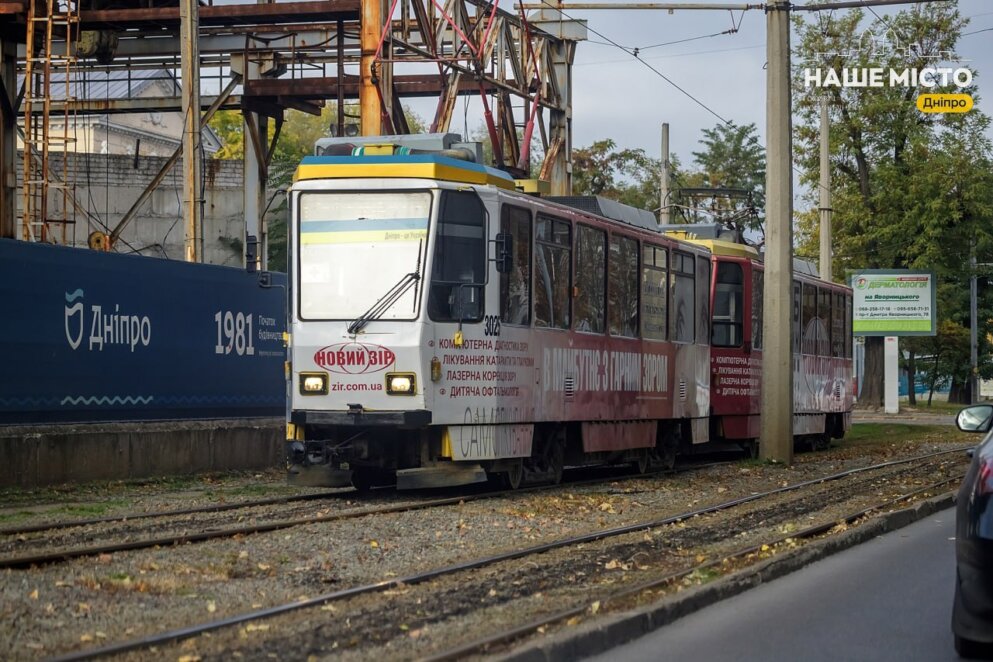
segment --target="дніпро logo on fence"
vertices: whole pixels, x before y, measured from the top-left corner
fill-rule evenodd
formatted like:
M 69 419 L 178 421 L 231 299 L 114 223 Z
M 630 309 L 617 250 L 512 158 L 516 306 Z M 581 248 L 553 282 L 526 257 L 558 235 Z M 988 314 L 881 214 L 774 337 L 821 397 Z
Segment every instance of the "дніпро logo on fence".
M 814 62 L 837 61 L 848 64 L 840 67 L 810 66 L 803 68 L 803 78 L 805 87 L 832 88 L 896 87 L 935 89 L 941 90 L 953 87 L 962 90 L 970 87 L 973 80 L 973 72 L 951 53 L 941 52 L 934 55 L 923 55 L 920 45 L 913 43 L 904 48 L 891 30 L 878 37 L 870 28 L 864 32 L 856 44 L 849 51 L 817 53 L 813 58 Z M 919 94 L 916 103 L 919 110 L 926 113 L 965 113 L 973 108 L 973 98 L 968 94 L 960 91 L 956 93 L 939 92 Z M 900 59 L 928 61 L 929 65 L 921 68 L 887 66 L 879 66 L 882 61 L 892 63 Z

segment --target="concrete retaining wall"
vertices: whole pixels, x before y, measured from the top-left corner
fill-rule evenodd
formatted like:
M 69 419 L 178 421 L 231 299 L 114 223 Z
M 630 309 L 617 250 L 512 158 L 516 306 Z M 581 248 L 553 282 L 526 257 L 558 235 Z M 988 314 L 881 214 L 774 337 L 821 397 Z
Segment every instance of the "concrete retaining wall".
M 71 482 L 130 479 L 211 471 L 256 469 L 280 466 L 283 460 L 285 432 L 283 419 L 249 420 L 59 426 L 33 428 L 15 427 L 0 429 L 0 487 L 33 487 Z

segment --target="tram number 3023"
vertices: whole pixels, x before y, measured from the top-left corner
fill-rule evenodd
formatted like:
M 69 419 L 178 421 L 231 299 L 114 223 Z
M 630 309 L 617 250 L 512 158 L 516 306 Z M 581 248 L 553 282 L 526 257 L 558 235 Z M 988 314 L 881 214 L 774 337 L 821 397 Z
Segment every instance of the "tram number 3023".
M 233 351 L 240 356 L 244 355 L 251 356 L 255 355 L 253 325 L 253 314 L 246 315 L 241 312 L 219 311 L 213 316 L 217 326 L 217 343 L 215 347 L 215 354 L 228 355 Z
M 484 335 L 489 336 L 500 336 L 501 324 L 500 317 L 496 315 L 486 315 L 484 318 Z

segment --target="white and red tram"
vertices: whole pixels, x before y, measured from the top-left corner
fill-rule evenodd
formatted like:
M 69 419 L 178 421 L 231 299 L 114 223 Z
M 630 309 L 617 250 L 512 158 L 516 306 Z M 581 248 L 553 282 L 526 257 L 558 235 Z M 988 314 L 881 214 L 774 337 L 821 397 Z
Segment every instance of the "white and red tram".
M 642 471 L 652 464 L 671 465 L 680 446 L 710 441 L 712 430 L 727 436 L 729 426 L 711 422 L 711 289 L 714 255 L 709 248 L 663 235 L 651 214 L 599 199 L 600 214 L 517 192 L 514 181 L 501 172 L 442 154 L 414 154 L 385 143 L 353 156 L 309 156 L 300 166 L 290 193 L 290 394 L 287 433 L 291 480 L 309 484 L 366 486 L 396 482 L 399 488 L 468 484 L 496 477 L 515 487 L 525 478 L 558 481 L 564 465 L 629 462 Z

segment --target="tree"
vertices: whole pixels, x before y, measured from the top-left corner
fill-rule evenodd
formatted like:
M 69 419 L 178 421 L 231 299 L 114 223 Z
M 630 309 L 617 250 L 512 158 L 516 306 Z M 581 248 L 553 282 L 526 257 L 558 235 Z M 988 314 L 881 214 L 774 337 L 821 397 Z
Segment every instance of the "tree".
M 660 161 L 647 156 L 642 148 L 616 150 L 616 143 L 608 138 L 593 143 L 589 147 L 574 149 L 572 153 L 573 175 L 573 194 L 578 195 L 601 195 L 643 209 L 657 209 L 660 205 L 660 185 L 659 176 L 661 169 Z
M 742 235 L 746 230 L 762 234 L 764 221 L 765 150 L 758 140 L 756 124 L 747 125 L 719 124 L 712 129 L 705 129 L 700 142 L 703 150 L 692 153 L 706 187 L 739 189 L 745 192 L 748 198 L 718 193 L 710 197 L 710 205 L 716 221 Z
M 928 406 L 931 406 L 935 390 L 949 384 L 956 378 L 960 380 L 967 378 L 969 354 L 969 330 L 957 322 L 946 320 L 939 325 L 936 337 L 915 337 L 908 344 L 921 356 L 920 371 L 928 388 Z M 909 388 L 914 389 L 912 380 Z
M 796 75 L 794 81 L 796 155 L 812 209 L 799 215 L 800 253 L 816 254 L 819 165 L 819 101 L 824 94 L 829 98 L 831 133 L 830 144 L 832 169 L 834 273 L 866 268 L 924 268 L 936 271 L 939 282 L 967 284 L 970 250 L 980 255 L 990 249 L 990 144 L 983 134 L 990 119 L 979 111 L 953 115 L 923 114 L 914 105 L 920 89 L 908 86 L 815 88 L 806 84 L 805 69 L 837 70 L 870 68 L 923 69 L 940 60 L 956 60 L 953 49 L 966 22 L 953 5 L 928 4 L 867 22 L 861 11 L 818 16 L 810 23 L 797 16 Z M 867 338 L 865 372 L 860 406 L 877 407 L 882 404 L 882 338 Z M 955 301 L 940 300 L 939 316 L 946 320 L 962 319 L 968 309 L 957 296 Z

